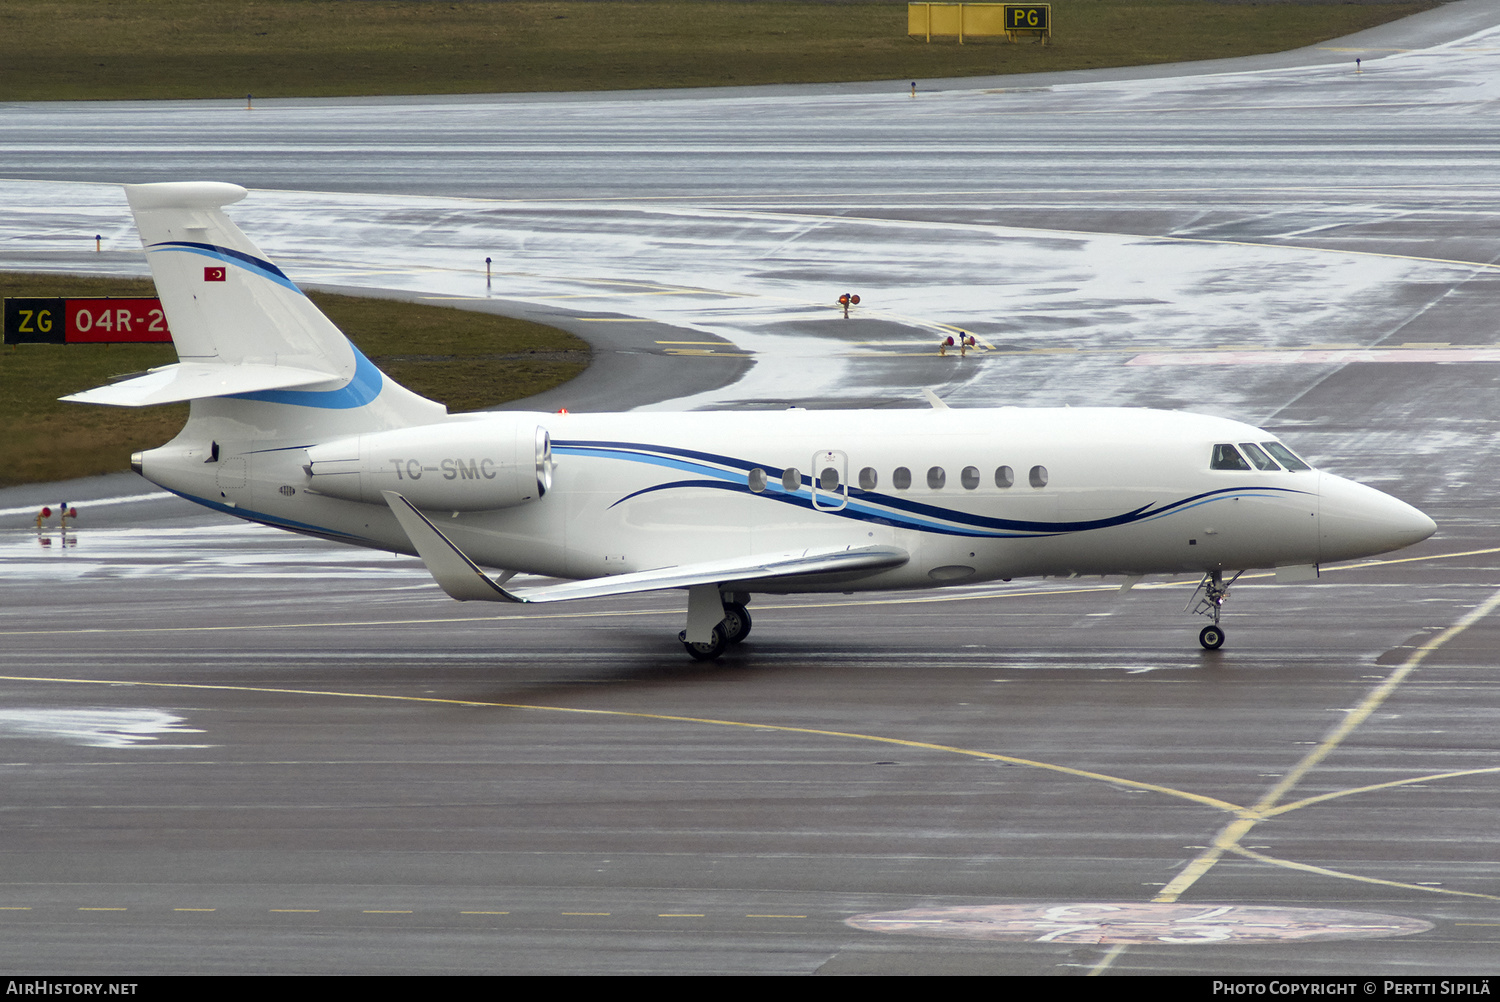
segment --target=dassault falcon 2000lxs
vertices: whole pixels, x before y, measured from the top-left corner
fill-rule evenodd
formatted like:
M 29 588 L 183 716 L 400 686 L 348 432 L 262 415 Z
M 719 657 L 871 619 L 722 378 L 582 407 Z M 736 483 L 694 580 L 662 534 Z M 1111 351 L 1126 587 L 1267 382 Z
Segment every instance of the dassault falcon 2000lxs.
M 221 211 L 247 194 L 238 186 L 201 182 L 126 186 L 180 362 L 64 399 L 127 407 L 190 400 L 191 418 L 170 444 L 134 456 L 133 469 L 170 491 L 226 514 L 302 533 L 420 556 L 443 591 L 460 600 L 538 603 L 668 589 L 687 591 L 686 627 L 679 637 L 694 658 L 713 658 L 748 635 L 750 594 L 927 588 L 1025 576 L 1202 574 L 1195 609 L 1213 619 L 1199 637 L 1206 649 L 1223 644 L 1220 614 L 1229 584 L 1248 568 L 1274 568 L 1282 579 L 1313 578 L 1320 563 L 1383 553 L 1426 539 L 1436 527 L 1422 512 L 1373 489 L 1312 468 L 1270 433 L 1238 422 L 1188 413 L 1105 408 L 947 410 L 829 411 L 585 414 L 489 412 L 454 415 L 386 378 Z M 572 580 L 546 587 L 506 588 L 517 572 Z

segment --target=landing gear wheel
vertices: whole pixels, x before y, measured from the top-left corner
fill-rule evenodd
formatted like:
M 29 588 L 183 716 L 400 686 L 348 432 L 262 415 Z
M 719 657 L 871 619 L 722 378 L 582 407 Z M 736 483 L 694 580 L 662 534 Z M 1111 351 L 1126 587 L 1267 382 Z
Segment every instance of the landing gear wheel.
M 752 622 L 749 612 L 743 604 L 733 603 L 724 605 L 725 619 L 720 623 L 720 628 L 723 632 L 727 643 L 732 645 L 741 643 L 750 634 Z
M 1203 628 L 1199 636 L 1199 643 L 1207 650 L 1218 650 L 1223 646 L 1225 639 L 1225 632 L 1218 625 L 1211 625 Z
M 689 642 L 686 638 L 686 631 L 679 632 L 679 638 L 688 653 L 694 660 L 701 661 L 714 660 L 722 654 L 728 645 L 722 626 L 716 625 L 713 630 L 711 640 L 706 643 L 699 643 Z

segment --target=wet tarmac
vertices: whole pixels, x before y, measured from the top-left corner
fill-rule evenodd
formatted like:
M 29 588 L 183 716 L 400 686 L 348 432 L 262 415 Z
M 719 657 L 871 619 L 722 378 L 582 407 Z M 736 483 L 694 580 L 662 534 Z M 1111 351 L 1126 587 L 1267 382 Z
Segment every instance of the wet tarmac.
M 1278 586 L 1259 576 L 1235 588 L 1224 651 L 1201 652 L 1183 607 L 1191 581 L 1146 582 L 1122 597 L 1112 581 L 1012 582 L 920 594 L 757 599 L 755 636 L 717 665 L 691 663 L 674 640 L 682 604 L 670 595 L 581 604 L 531 615 L 446 601 L 416 562 L 225 522 L 172 498 L 93 506 L 75 495 L 79 517 L 67 533 L 14 527 L 25 515 L 4 516 L 0 734 L 6 782 L 3 902 L 8 954 L 28 970 L 58 972 L 757 972 L 1208 973 L 1483 973 L 1492 969 L 1496 937 L 1495 616 L 1454 631 L 1476 607 L 1500 604 L 1494 535 L 1436 511 L 1444 534 L 1388 562 L 1329 569 L 1316 585 Z M 1203 933 L 1122 948 L 1045 938 L 1056 922 L 1010 942 L 918 938 L 846 926 L 856 916 L 918 908 L 1148 903 L 1170 892 L 1178 903 L 1348 909 L 1433 925 L 1401 939 L 1206 941 Z M 1215 836 L 1249 811 L 1256 825 L 1205 867 Z
M 579 325 L 630 319 L 594 376 L 616 406 L 918 405 L 917 387 L 937 384 L 953 403 L 1135 403 L 1224 412 L 1271 427 L 1320 464 L 1418 503 L 1441 528 L 1420 546 L 1291 587 L 1249 575 L 1233 591 L 1222 652 L 1200 651 L 1186 603 L 1193 581 L 1021 581 L 906 595 L 756 599 L 754 636 L 717 666 L 690 663 L 675 640 L 683 603 L 670 594 L 520 612 L 448 602 L 417 563 L 225 521 L 129 476 L 0 492 L 0 766 L 5 776 L 0 912 L 12 965 L 36 973 L 569 973 L 1490 974 L 1500 933 L 1496 663 L 1500 574 L 1496 503 L 1495 152 L 1485 124 L 1496 95 L 1488 36 L 1330 70 L 1294 66 L 1251 76 L 1117 79 L 1002 95 L 946 90 L 879 125 L 860 116 L 881 95 L 834 89 L 717 97 L 456 101 L 343 194 L 256 192 L 235 218 L 301 281 L 488 300 L 465 256 L 519 230 L 502 297 Z M 67 230 L 122 216 L 119 196 L 90 184 L 9 181 L 4 266 L 140 268 L 121 222 L 101 260 L 69 250 Z M 371 101 L 312 158 L 284 157 L 285 187 L 314 188 L 395 128 L 403 103 Z M 167 150 L 140 172 L 220 171 L 256 133 L 202 134 L 192 107 L 140 146 Z M 510 171 L 504 204 L 472 204 L 455 134 L 500 106 L 521 124 L 471 152 Z M 933 908 L 994 917 L 1001 905 L 1020 935 L 967 940 L 883 930 L 871 915 L 935 922 Z M 1237 936 L 1221 908 L 1280 908 L 1283 938 Z M 1105 904 L 1144 923 L 1196 922 L 1135 940 L 1096 931 Z M 931 352 L 943 325 L 973 327 L 987 349 L 960 359 Z M 857 281 L 872 307 L 845 323 L 818 297 Z M 1388 938 L 1298 939 L 1295 930 L 1321 921 L 1327 929 L 1387 924 Z M 67 499 L 80 509 L 69 529 L 33 527 L 34 508 Z M 111 151 L 88 169 L 47 166 L 41 176 L 98 182 L 118 166 Z M 609 380 L 612 358 L 649 353 L 652 375 Z M 675 384 L 654 374 L 707 361 L 719 369 Z M 293 109 L 311 119 L 344 106 L 303 102 Z M 1318 918 L 1302 908 L 1386 918 Z M 608 114 L 624 137 L 591 126 Z M 1440 10 L 1475 18 L 1472 1 Z

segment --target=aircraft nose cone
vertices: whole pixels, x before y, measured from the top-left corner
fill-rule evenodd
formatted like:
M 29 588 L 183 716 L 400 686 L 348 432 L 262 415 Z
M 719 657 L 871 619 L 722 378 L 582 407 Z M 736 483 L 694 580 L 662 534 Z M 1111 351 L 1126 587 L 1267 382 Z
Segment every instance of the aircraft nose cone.
M 1325 562 L 1375 555 L 1406 547 L 1426 539 L 1436 531 L 1436 522 L 1415 507 L 1372 488 L 1323 473 L 1320 494 L 1320 559 Z

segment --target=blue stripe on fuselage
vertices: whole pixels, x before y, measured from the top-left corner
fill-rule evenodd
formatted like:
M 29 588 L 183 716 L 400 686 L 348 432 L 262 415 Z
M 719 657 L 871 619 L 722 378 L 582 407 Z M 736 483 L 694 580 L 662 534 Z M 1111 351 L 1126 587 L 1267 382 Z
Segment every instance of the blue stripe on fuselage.
M 173 494 L 210 509 L 248 521 L 255 522 L 286 530 L 354 544 L 387 549 L 387 544 L 363 537 L 312 524 L 284 518 L 205 498 L 161 485 Z
M 810 498 L 784 490 L 774 477 L 785 470 L 764 464 L 769 480 L 766 491 L 757 496 L 840 517 L 949 535 L 996 538 L 1020 538 L 1093 530 L 1145 521 L 1202 504 L 1237 497 L 1271 497 L 1309 493 L 1298 489 L 1269 486 L 1223 488 L 1183 498 L 1165 505 L 1150 504 L 1107 518 L 1078 521 L 1031 521 L 981 516 L 875 492 L 851 488 L 846 506 L 838 508 L 817 508 Z M 670 468 L 713 478 L 700 481 L 678 481 L 644 488 L 617 499 L 611 507 L 633 498 L 658 491 L 694 487 L 725 489 L 740 493 L 751 493 L 736 471 L 753 469 L 756 465 L 737 458 L 691 450 L 604 441 L 559 442 L 552 445 L 555 453 L 620 460 Z M 812 477 L 802 474 L 799 483 L 811 487 Z M 706 464 L 715 463 L 732 471 L 716 468 Z

